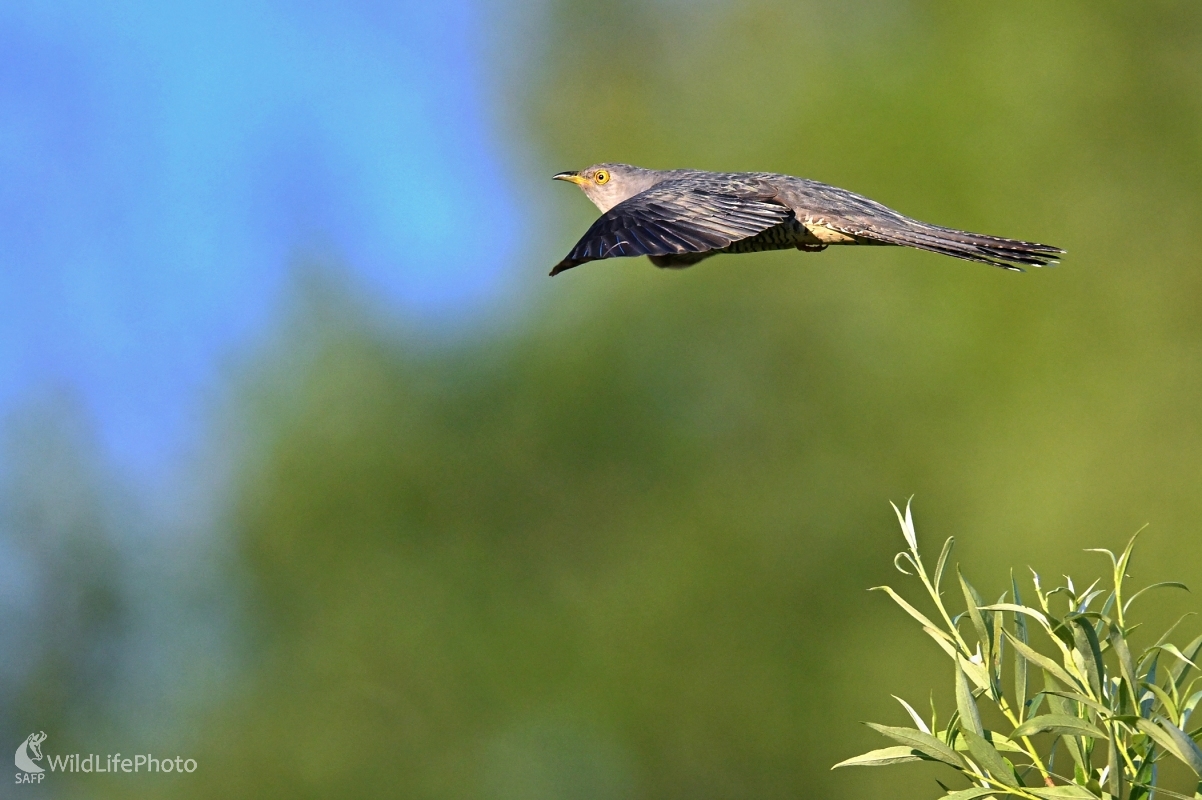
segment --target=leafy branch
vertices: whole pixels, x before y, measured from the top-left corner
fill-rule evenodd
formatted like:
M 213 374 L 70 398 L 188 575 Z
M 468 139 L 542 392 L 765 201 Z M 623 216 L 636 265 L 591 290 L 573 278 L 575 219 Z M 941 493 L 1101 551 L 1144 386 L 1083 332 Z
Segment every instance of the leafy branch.
M 1045 592 L 1039 574 L 1031 570 L 1036 606 L 1025 605 L 1012 572 L 1010 592 L 988 605 L 957 568 L 956 577 L 966 610 L 953 617 L 946 607 L 942 589 L 955 539 L 948 537 L 931 573 L 920 555 L 909 503 L 903 513 L 894 506 L 908 548 L 893 559 L 899 572 L 919 578 L 937 613 L 937 623 L 888 586 L 878 586 L 921 626 L 953 663 L 956 708 L 942 729 L 933 702 L 929 724 L 909 703 L 897 697 L 916 727 L 869 726 L 898 744 L 848 759 L 834 767 L 885 765 L 917 761 L 937 761 L 959 772 L 970 785 L 954 791 L 943 785 L 947 800 L 1013 796 L 1041 800 L 1142 800 L 1156 795 L 1192 799 L 1157 786 L 1157 763 L 1169 755 L 1202 777 L 1202 726 L 1190 731 L 1191 716 L 1202 701 L 1202 678 L 1193 674 L 1202 651 L 1202 635 L 1180 649 L 1168 640 L 1181 620 L 1135 658 L 1128 615 L 1134 601 L 1153 588 L 1187 588 L 1178 582 L 1154 583 L 1126 597 L 1123 589 L 1138 531 L 1120 555 L 1101 548 L 1111 563 L 1110 588 L 1098 588 L 1099 580 L 1079 592 L 1067 576 L 1065 584 Z M 1005 733 L 984 728 L 979 705 L 995 707 L 1007 724 Z M 1058 750 L 1069 754 L 1072 775 L 1060 775 L 1054 767 Z M 1030 637 L 1033 629 L 1042 630 L 1049 645 L 1038 649 Z M 1009 662 L 1012 685 L 1008 692 L 1003 687 L 1003 667 Z M 1030 693 L 1032 679 L 1041 677 L 1043 689 Z M 1192 797 L 1202 799 L 1202 781 Z

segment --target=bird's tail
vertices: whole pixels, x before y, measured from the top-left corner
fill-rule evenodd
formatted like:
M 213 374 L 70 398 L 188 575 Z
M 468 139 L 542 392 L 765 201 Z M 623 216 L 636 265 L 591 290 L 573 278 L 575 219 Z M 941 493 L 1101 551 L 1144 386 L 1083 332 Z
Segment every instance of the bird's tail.
M 869 230 L 856 232 L 860 236 L 891 244 L 911 247 L 1015 271 L 1022 271 L 1025 266 L 1042 267 L 1057 263 L 1064 250 L 1048 245 L 975 233 L 933 225 L 915 220 L 906 220 L 906 224 L 890 225 L 875 225 Z

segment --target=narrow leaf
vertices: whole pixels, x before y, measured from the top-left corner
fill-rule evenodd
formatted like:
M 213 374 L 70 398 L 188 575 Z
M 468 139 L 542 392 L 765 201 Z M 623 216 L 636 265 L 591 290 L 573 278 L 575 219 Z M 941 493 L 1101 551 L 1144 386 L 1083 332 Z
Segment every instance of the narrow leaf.
M 943 631 L 938 629 L 923 626 L 923 631 L 929 635 L 949 657 L 955 659 L 957 654 L 957 650 Z
M 896 554 L 894 558 L 894 567 L 903 574 L 909 576 L 913 576 L 917 574 L 919 570 L 918 566 L 912 555 L 907 552 L 903 551 Z M 910 564 L 914 571 L 907 570 L 902 564 L 903 561 Z
M 1087 697 L 1078 692 L 1048 689 L 1043 692 L 1043 694 L 1074 701 L 1082 704 L 1104 715 L 1110 716 L 1112 711 L 1102 703 L 1096 700 Z
M 898 701 L 908 713 L 914 721 L 917 728 L 924 733 L 930 734 L 932 732 L 923 719 L 919 715 L 912 706 L 903 699 L 893 694 L 894 699 Z
M 1054 787 L 1040 787 L 1030 788 L 1025 790 L 1038 797 L 1050 800 L 1097 800 L 1096 796 L 1085 787 L 1077 784 L 1068 784 Z
M 982 692 L 989 692 L 991 688 L 990 680 L 988 671 L 984 663 L 980 663 L 963 658 L 960 661 L 966 675 L 975 687 Z
M 964 730 L 980 736 L 984 733 L 978 709 L 970 688 L 962 665 L 963 659 L 957 659 L 956 672 L 956 696 L 957 706 L 961 719 L 961 725 Z
M 1113 609 L 1115 601 L 1115 592 L 1111 590 L 1098 616 L 1099 620 L 1095 629 L 1096 635 L 1101 639 L 1106 626 L 1110 621 L 1110 615 Z
M 962 757 L 944 743 L 932 735 L 916 729 L 881 725 L 873 723 L 867 723 L 868 727 L 901 744 L 917 750 L 934 760 L 938 760 L 957 768 L 962 769 L 967 766 Z
M 1078 613 L 1085 612 L 1094 599 L 1104 593 L 1104 590 L 1099 590 L 1094 588 L 1099 581 L 1096 580 L 1080 597 L 1076 602 L 1073 610 Z
M 1113 568 L 1117 568 L 1117 559 L 1114 553 L 1108 549 L 1104 548 L 1086 548 L 1083 552 L 1093 552 L 1107 554 L 1110 560 Z
M 992 626 L 990 626 L 992 635 L 991 651 L 992 657 L 990 672 L 990 677 L 992 681 L 993 697 L 995 701 L 1000 701 L 1003 693 L 1001 683 L 1004 653 L 1004 621 L 1003 612 L 998 611 L 993 614 Z
M 1157 787 L 1146 784 L 1132 782 L 1132 785 L 1141 789 L 1148 790 L 1145 794 L 1146 797 L 1152 790 L 1158 795 L 1162 795 L 1183 800 L 1197 800 L 1202 794 L 1196 794 L 1192 796 L 1182 794 L 1165 789 L 1161 787 Z M 1202 783 L 1199 783 L 1199 789 L 1202 790 Z M 1135 794 L 1133 791 L 1132 795 L 1134 798 Z
M 1186 719 L 1182 722 L 1187 722 L 1190 715 L 1202 700 L 1202 690 L 1199 690 L 1189 697 L 1182 706 L 1181 711 Z
M 1110 644 L 1118 659 L 1121 674 L 1128 687 L 1128 693 L 1130 697 L 1133 709 L 1138 710 L 1136 702 L 1138 695 L 1137 689 L 1138 683 L 1135 677 L 1135 666 L 1128 645 L 1120 627 L 1115 624 L 1111 624 L 1109 638 Z
M 946 633 L 940 629 L 929 619 L 901 597 L 890 586 L 873 587 L 870 591 L 883 591 L 899 605 L 904 610 L 920 623 L 930 633 L 941 637 L 954 644 L 954 640 Z
M 1161 746 L 1188 766 L 1198 775 L 1202 775 L 1202 753 L 1195 742 L 1181 730 L 1164 718 L 1157 716 L 1156 721 L 1159 725 L 1149 720 L 1141 718 L 1136 721 L 1137 727 L 1149 736 Z
M 1100 647 L 1092 624 L 1080 615 L 1075 615 L 1066 619 L 1073 627 L 1075 650 L 1079 653 L 1086 677 L 1095 697 L 1102 697 L 1101 681 L 1105 673 Z
M 1187 585 L 1183 583 L 1175 581 L 1168 581 L 1151 584 L 1139 590 L 1126 601 L 1123 610 L 1125 614 L 1134 601 L 1144 593 L 1157 588 L 1177 588 L 1182 589 L 1188 592 L 1189 590 Z
M 950 792 L 939 800 L 978 800 L 979 798 L 994 797 L 1000 794 L 1005 794 L 1004 790 L 995 789 L 980 787 L 971 787 L 973 788 Z
M 957 576 L 959 580 L 969 616 L 971 620 L 979 642 L 985 664 L 991 663 L 991 654 L 992 636 L 987 622 L 980 610 L 984 604 L 980 596 L 976 591 L 967 581 L 957 566 Z
M 1027 698 L 1028 666 L 1027 660 L 1016 651 L 1014 657 L 1014 677 L 1017 708 L 1016 710 L 1021 721 L 1027 714 L 1026 703 Z M 1026 645 L 1029 641 L 1026 625 L 1025 615 L 1016 613 L 1014 617 L 1015 621 L 1015 637 Z M 1018 586 L 1012 570 L 1011 575 L 1012 590 L 1015 604 L 1021 607 L 1021 598 Z
M 1019 653 L 1030 662 L 1045 670 L 1058 680 L 1073 687 L 1082 688 L 1080 681 L 1073 677 L 1062 667 L 1051 659 L 1037 652 L 1025 643 L 1017 640 L 1010 634 L 1006 632 L 1012 644 Z
M 1121 798 L 1123 794 L 1123 764 L 1118 749 L 1119 745 L 1112 726 L 1112 731 L 1108 738 L 1108 762 L 1109 766 L 1108 775 L 1109 792 L 1113 798 Z
M 1086 736 L 1099 739 L 1107 738 L 1106 734 L 1100 729 L 1088 721 L 1075 716 L 1060 714 L 1048 714 L 1034 717 L 1016 728 L 1011 734 L 1011 738 L 1030 736 L 1043 732 L 1050 732 L 1060 735 Z
M 1143 683 L 1142 686 L 1149 690 L 1153 694 L 1163 707 L 1170 719 L 1176 719 L 1178 716 L 1178 710 L 1175 703 L 1162 688 L 1155 684 Z
M 1050 674 L 1044 670 L 1045 689 L 1041 694 L 1047 698 L 1049 707 L 1052 713 L 1073 716 L 1073 709 L 1068 700 L 1061 696 L 1062 692 Z M 1076 737 L 1066 736 L 1056 741 L 1063 741 L 1071 756 L 1078 770 L 1084 775 L 1085 763 L 1085 758 L 1080 746 L 1080 742 Z
M 968 745 L 970 752 L 979 765 L 988 771 L 993 778 L 1007 786 L 1015 787 L 1019 785 L 1013 770 L 996 749 L 980 735 L 972 731 L 966 729 L 961 731 Z
M 1144 662 L 1151 658 L 1157 657 L 1157 648 L 1166 643 L 1173 632 L 1184 620 L 1196 614 L 1196 612 L 1188 612 L 1175 621 L 1169 628 L 1152 647 L 1148 648 L 1141 656 L 1138 670 L 1142 673 Z
M 831 770 L 849 766 L 880 766 L 928 760 L 917 754 L 912 748 L 901 746 L 895 746 L 871 751 L 855 757 L 844 760 L 834 765 Z
M 1155 700 L 1155 696 L 1150 692 L 1146 692 L 1137 699 L 1140 715 L 1144 717 L 1150 717 Z M 1157 650 L 1151 657 L 1151 663 L 1146 673 L 1145 681 L 1149 683 L 1156 683 L 1159 653 Z M 1146 656 L 1137 668 L 1137 674 L 1143 667 Z
M 987 606 L 982 606 L 982 610 L 999 611 L 1008 611 L 1029 616 L 1035 619 L 1046 629 L 1051 636 L 1052 628 L 1046 615 L 1035 609 L 1015 603 L 998 603 Z
M 1157 645 L 1156 648 L 1172 655 L 1185 665 L 1196 668 L 1199 666 L 1193 660 L 1189 658 L 1180 650 L 1174 645 L 1170 643 Z
M 1016 753 L 1029 756 L 1028 752 L 1009 738 L 998 732 L 985 729 L 982 738 L 989 742 L 1000 752 L 1007 752 Z M 968 747 L 963 737 L 957 737 L 954 748 L 958 751 L 967 751 Z M 946 733 L 943 733 L 944 739 L 946 739 Z
M 891 503 L 902 529 L 903 535 L 912 552 L 917 552 L 916 537 L 913 524 L 909 499 L 906 504 L 905 517 L 895 504 Z
M 1118 559 L 1114 566 L 1114 583 L 1116 594 L 1121 596 L 1123 584 L 1136 541 L 1140 534 L 1148 525 L 1144 525 L 1132 536 L 1122 554 Z
M 937 592 L 939 591 L 942 579 L 945 572 L 949 557 L 952 551 L 954 544 L 954 537 L 948 537 L 944 544 L 936 565 L 933 584 Z
M 1185 647 L 1183 653 L 1187 660 L 1191 662 L 1196 666 L 1200 656 L 1202 656 L 1202 634 Z M 1171 671 L 1174 683 L 1179 690 L 1188 674 L 1189 670 L 1189 665 L 1183 661 L 1174 666 Z

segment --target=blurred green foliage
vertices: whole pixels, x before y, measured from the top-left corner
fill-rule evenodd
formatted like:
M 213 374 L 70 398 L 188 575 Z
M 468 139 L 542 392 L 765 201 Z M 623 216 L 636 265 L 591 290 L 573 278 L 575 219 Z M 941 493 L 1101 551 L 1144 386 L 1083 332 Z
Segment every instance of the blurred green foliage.
M 877 743 L 855 720 L 881 719 L 884 692 L 917 698 L 946 667 L 932 644 L 914 641 L 888 599 L 863 590 L 887 579 L 895 534 L 887 502 L 915 494 L 932 539 L 954 533 L 975 574 L 996 576 L 1028 563 L 1049 574 L 1084 569 L 1083 546 L 1118 546 L 1147 521 L 1138 582 L 1202 575 L 1202 260 L 1196 240 L 1202 199 L 1202 5 L 1188 2 L 710 2 L 550 0 L 535 44 L 530 76 L 496 89 L 512 134 L 545 174 L 611 159 L 658 167 L 779 170 L 839 184 L 931 222 L 1062 245 L 1070 254 L 1060 268 L 1020 276 L 917 252 L 869 248 L 717 258 L 685 272 L 659 272 L 640 259 L 591 264 L 552 280 L 542 277 L 595 215 L 568 185 L 538 184 L 544 203 L 559 210 L 530 240 L 519 286 L 535 295 L 522 322 L 456 345 L 430 347 L 363 322 L 355 304 L 298 312 L 297 335 L 245 379 L 247 446 L 228 520 L 243 560 L 254 639 L 243 680 L 196 724 L 192 753 L 202 768 L 189 777 L 121 783 L 122 790 L 185 797 L 641 798 L 936 797 L 935 770 L 915 764 L 904 777 L 828 767 Z

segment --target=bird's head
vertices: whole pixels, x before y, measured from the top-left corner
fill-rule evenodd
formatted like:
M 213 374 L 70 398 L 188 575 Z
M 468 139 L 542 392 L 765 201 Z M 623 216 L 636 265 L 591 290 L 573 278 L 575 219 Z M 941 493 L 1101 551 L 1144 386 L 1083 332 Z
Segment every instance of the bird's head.
M 651 187 L 664 178 L 660 172 L 624 164 L 606 163 L 595 165 L 576 172 L 564 172 L 554 175 L 554 179 L 567 181 L 577 184 L 589 199 L 604 213 L 619 203 Z

